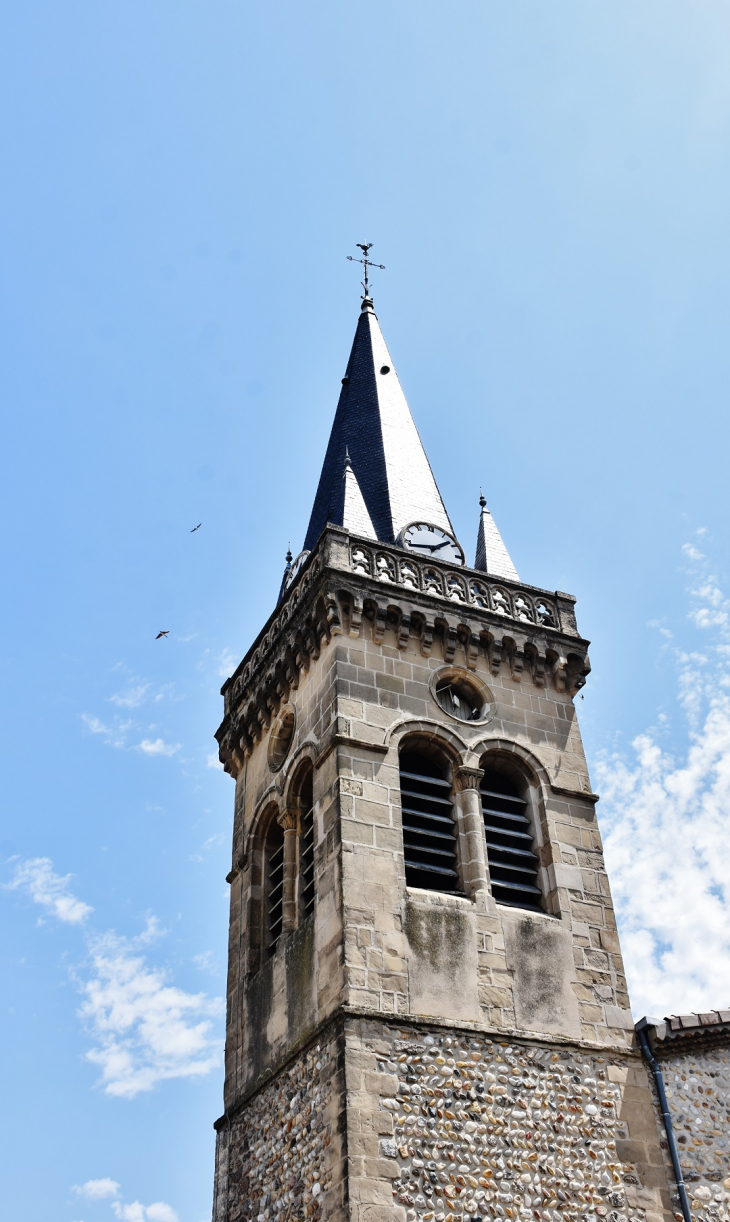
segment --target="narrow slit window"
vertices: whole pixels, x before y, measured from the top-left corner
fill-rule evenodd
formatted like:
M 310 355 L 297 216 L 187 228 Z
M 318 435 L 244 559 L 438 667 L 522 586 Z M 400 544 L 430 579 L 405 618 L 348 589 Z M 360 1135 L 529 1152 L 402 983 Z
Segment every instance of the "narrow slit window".
M 301 797 L 300 828 L 299 861 L 299 893 L 300 919 L 304 919 L 313 910 L 315 897 L 314 854 L 314 826 L 311 777 L 309 783 L 303 789 Z
M 486 769 L 481 784 L 481 796 L 488 860 L 494 898 L 500 903 L 527 909 L 543 910 L 542 893 L 538 885 L 539 860 L 534 850 L 531 820 L 527 812 L 527 803 L 512 780 L 496 770 Z
M 451 892 L 460 890 L 457 866 L 456 839 L 451 784 L 435 761 L 425 754 L 404 751 L 400 757 L 400 779 L 405 867 L 407 885 L 426 889 Z
M 266 926 L 266 948 L 269 955 L 273 954 L 282 930 L 283 905 L 284 857 L 284 833 L 275 818 L 271 824 L 266 842 L 265 865 L 265 904 Z

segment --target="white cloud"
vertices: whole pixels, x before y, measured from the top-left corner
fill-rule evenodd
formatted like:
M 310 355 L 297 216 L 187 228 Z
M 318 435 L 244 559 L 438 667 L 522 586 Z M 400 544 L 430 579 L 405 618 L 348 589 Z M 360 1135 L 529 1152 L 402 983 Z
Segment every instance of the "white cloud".
M 726 835 L 730 803 L 730 651 L 728 647 L 727 601 L 714 578 L 703 571 L 690 592 L 692 603 L 688 618 L 708 635 L 703 649 L 675 653 L 678 669 L 678 699 L 686 720 L 684 743 L 674 754 L 664 744 L 665 730 L 648 730 L 634 739 L 632 756 L 616 754 L 604 757 L 598 769 L 607 864 L 618 915 L 634 1014 L 661 1015 L 730 1006 L 730 838 Z M 704 557 L 685 547 L 685 555 L 705 569 Z
M 149 1222 L 178 1222 L 178 1216 L 170 1206 L 163 1202 L 156 1202 L 146 1207 L 146 1215 Z
M 209 950 L 193 956 L 192 961 L 199 970 L 209 972 L 212 974 L 216 974 L 215 960 L 213 952 Z
M 112 731 L 103 723 L 97 717 L 86 714 L 81 714 L 81 718 L 91 733 L 109 735 Z
M 131 677 L 127 688 L 121 692 L 114 694 L 108 698 L 109 702 L 114 704 L 118 707 L 131 709 L 139 707 L 151 700 L 155 703 L 159 703 L 165 700 L 181 699 L 174 696 L 174 683 L 168 683 L 163 685 L 155 691 L 151 682 Z
M 218 674 L 221 678 L 225 678 L 229 677 L 237 665 L 235 657 L 229 648 L 225 648 L 217 658 L 217 662 Z
M 223 771 L 223 766 L 219 759 L 217 752 L 213 752 L 207 755 L 207 767 L 209 768 Z
M 108 726 L 97 717 L 82 712 L 81 719 L 90 734 L 102 735 L 106 743 L 120 749 L 126 747 L 126 737 L 133 724 L 130 720 L 122 722 L 115 718 L 113 726 Z
M 119 1192 L 120 1184 L 108 1177 L 87 1181 L 82 1185 L 74 1185 L 74 1191 L 79 1195 L 84 1196 L 91 1200 L 100 1200 L 117 1196 Z
M 93 940 L 91 947 L 92 975 L 80 986 L 85 998 L 80 1012 L 96 1045 L 87 1054 L 87 1058 L 101 1068 L 105 1093 L 128 1098 L 149 1090 L 165 1079 L 201 1076 L 220 1064 L 221 1046 L 213 1021 L 222 1013 L 222 1000 L 209 998 L 204 993 L 190 994 L 169 983 L 166 974 L 160 969 L 149 965 L 128 940 L 109 933 Z
M 43 907 L 53 916 L 63 922 L 74 924 L 82 922 L 93 911 L 92 907 L 77 898 L 69 889 L 69 883 L 72 875 L 60 876 L 53 871 L 51 858 L 34 858 L 16 865 L 13 880 L 4 886 L 9 890 L 25 890 L 32 900 Z
M 89 958 L 85 968 L 75 971 L 74 978 L 84 999 L 79 1012 L 94 1042 L 86 1058 L 102 1069 L 101 1081 L 107 1094 L 131 1098 L 167 1079 L 203 1076 L 221 1064 L 222 1043 L 217 1026 L 224 1009 L 223 999 L 188 993 L 170 983 L 167 972 L 148 963 L 143 952 L 165 933 L 156 917 L 148 913 L 144 930 L 135 938 L 126 939 L 112 932 L 88 937 Z M 94 910 L 67 889 L 71 875 L 61 876 L 54 872 L 51 858 L 37 858 L 18 864 L 7 890 L 23 889 L 62 922 L 79 923 Z M 79 1194 L 95 1199 L 114 1194 L 119 1186 L 111 1179 L 99 1179 L 75 1188 Z M 164 1222 L 168 1215 L 159 1211 L 171 1208 L 159 1202 L 146 1208 L 151 1222 Z
M 165 935 L 166 931 L 162 927 L 157 917 L 148 913 L 146 917 L 146 922 L 145 929 L 133 939 L 134 945 L 145 945 L 150 944 L 158 940 Z
M 151 683 L 147 682 L 137 684 L 128 688 L 125 692 L 113 694 L 108 700 L 119 707 L 128 708 L 136 708 L 143 704 L 151 687 Z
M 224 843 L 228 838 L 223 832 L 215 833 L 206 840 L 201 847 L 200 851 L 189 855 L 189 860 L 196 862 L 202 862 L 205 860 L 203 854 L 212 848 Z
M 114 1202 L 112 1207 L 117 1218 L 124 1222 L 179 1222 L 177 1213 L 167 1204 L 163 1202 L 155 1202 L 147 1207 L 137 1201 L 127 1205 L 123 1205 L 118 1202 Z
M 138 745 L 138 749 L 150 756 L 163 756 L 170 757 L 177 753 L 181 748 L 181 744 L 167 744 L 161 737 L 155 740 L 143 739 Z

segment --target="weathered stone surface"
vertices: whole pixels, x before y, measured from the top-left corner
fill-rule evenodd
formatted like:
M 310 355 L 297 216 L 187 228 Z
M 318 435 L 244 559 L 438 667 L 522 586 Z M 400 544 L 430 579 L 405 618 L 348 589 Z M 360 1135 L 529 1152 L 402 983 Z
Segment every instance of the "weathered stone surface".
M 397 1095 L 380 1098 L 380 1106 L 392 1119 L 394 1136 L 381 1144 L 398 1163 L 392 1174 L 393 1204 L 405 1207 L 409 1222 L 463 1222 L 476 1218 L 530 1218 L 540 1222 L 643 1219 L 646 1206 L 663 1215 L 661 1199 L 641 1142 L 627 1142 L 628 1127 L 622 1116 L 623 1087 L 612 1079 L 630 1074 L 624 1059 L 567 1049 L 434 1029 L 389 1028 L 389 1045 L 375 1056 L 385 1070 L 397 1073 Z M 362 1030 L 362 1049 L 370 1046 L 369 1028 Z
M 295 1219 L 319 1219 L 332 1214 L 329 1208 L 334 1172 L 338 1170 L 336 1157 L 337 1143 L 329 1155 L 337 1131 L 335 1102 L 336 1098 L 336 1050 L 334 1044 L 321 1042 L 309 1049 L 250 1100 L 244 1110 L 219 1126 L 214 1217 L 224 1218 L 229 1222 L 245 1222 L 249 1219 L 291 1222 Z M 339 1201 L 339 1184 L 335 1185 L 334 1201 Z
M 729 1222 L 730 1216 L 730 1046 L 701 1047 L 696 1050 L 676 1052 L 670 1047 L 660 1061 L 666 1093 L 685 1180 L 692 1203 L 693 1217 Z M 670 1175 L 668 1155 L 665 1151 L 667 1168 Z

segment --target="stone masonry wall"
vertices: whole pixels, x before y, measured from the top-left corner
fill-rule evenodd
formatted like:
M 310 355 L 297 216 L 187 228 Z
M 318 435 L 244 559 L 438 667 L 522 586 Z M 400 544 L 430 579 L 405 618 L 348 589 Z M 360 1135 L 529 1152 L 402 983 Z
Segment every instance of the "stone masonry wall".
M 339 1123 L 341 1096 L 336 1040 L 331 1037 L 317 1042 L 293 1061 L 244 1105 L 227 1126 L 225 1118 L 218 1124 L 217 1168 L 213 1222 L 301 1222 L 331 1222 L 341 1216 L 345 1189 Z
M 689 1051 L 675 1054 L 673 1048 L 662 1050 L 660 1063 L 684 1176 L 694 1215 L 698 1218 L 719 1219 L 724 1222 L 730 1219 L 730 1047 L 704 1047 L 700 1046 Z
M 414 639 L 398 646 L 395 630 L 386 627 L 382 641 L 372 641 L 372 629 L 363 625 L 359 639 L 348 644 L 342 637 L 332 649 L 337 661 L 338 716 L 342 727 L 338 763 L 343 854 L 347 999 L 350 1004 L 399 1013 L 425 1013 L 548 1034 L 558 1032 L 609 1046 L 630 1046 L 633 1025 L 600 836 L 574 707 L 569 695 L 546 685 L 538 688 L 527 672 L 516 682 L 504 661 L 496 673 L 479 653 L 472 672 L 493 694 L 494 717 L 488 725 L 474 726 L 451 719 L 433 697 L 429 682 L 445 663 L 435 640 L 431 656 L 423 657 Z M 403 861 L 398 748 L 405 734 L 422 726 L 436 739 L 463 742 L 462 761 L 475 766 L 487 751 L 523 761 L 527 771 L 541 778 L 534 791 L 535 835 L 547 910 L 558 922 L 536 915 L 530 926 L 535 961 L 522 970 L 528 943 L 514 910 L 494 904 L 486 888 L 469 906 L 437 898 L 439 906 L 451 906 L 469 929 L 464 942 L 478 948 L 478 966 L 471 975 L 479 994 L 475 999 L 449 983 L 450 994 L 463 1008 L 440 1010 L 415 1005 L 412 956 L 404 935 L 406 889 Z M 554 983 L 538 992 L 561 1001 L 556 1014 L 537 1013 L 526 982 L 550 962 L 559 966 Z M 466 665 L 466 654 L 457 648 L 454 664 Z
M 473 1033 L 371 1024 L 354 1025 L 348 1035 L 347 1068 L 352 1217 L 381 1222 L 393 1218 L 408 1222 L 472 1222 L 503 1218 L 555 1222 L 578 1219 L 582 1222 L 654 1222 L 671 1217 L 667 1179 L 653 1122 L 646 1071 L 639 1057 L 520 1042 Z

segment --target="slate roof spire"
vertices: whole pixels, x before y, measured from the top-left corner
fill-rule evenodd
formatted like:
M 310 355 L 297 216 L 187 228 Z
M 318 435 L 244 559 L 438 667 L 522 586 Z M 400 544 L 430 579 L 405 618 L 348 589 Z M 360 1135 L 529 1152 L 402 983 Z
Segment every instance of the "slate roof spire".
M 493 576 L 519 581 L 519 577 L 495 522 L 487 507 L 487 502 L 481 492 L 479 503 L 481 508 L 474 567 Z
M 354 515 L 358 489 L 373 531 L 372 537 L 384 542 L 393 542 L 402 528 L 412 521 L 426 521 L 454 533 L 381 331 L 371 297 L 364 296 L 360 314 L 303 548 L 311 551 L 328 521 L 341 526 L 346 502 Z M 352 479 L 343 470 L 346 456 L 350 460 Z M 347 488 L 350 478 L 350 502 L 343 494 L 343 482 Z

